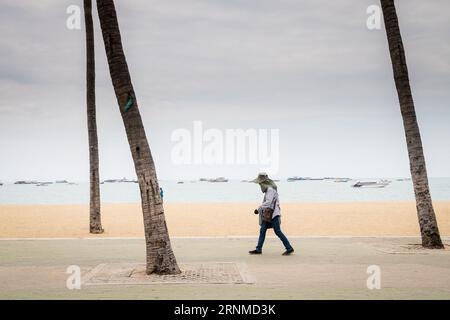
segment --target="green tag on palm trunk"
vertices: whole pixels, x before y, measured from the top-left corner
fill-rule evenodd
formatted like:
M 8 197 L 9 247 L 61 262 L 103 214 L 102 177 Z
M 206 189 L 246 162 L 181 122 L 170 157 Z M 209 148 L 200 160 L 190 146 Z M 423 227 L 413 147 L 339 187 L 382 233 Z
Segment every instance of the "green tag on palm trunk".
M 124 107 L 124 112 L 130 111 L 129 110 L 133 105 L 133 101 L 131 95 L 128 99 L 128 100 L 125 106 Z

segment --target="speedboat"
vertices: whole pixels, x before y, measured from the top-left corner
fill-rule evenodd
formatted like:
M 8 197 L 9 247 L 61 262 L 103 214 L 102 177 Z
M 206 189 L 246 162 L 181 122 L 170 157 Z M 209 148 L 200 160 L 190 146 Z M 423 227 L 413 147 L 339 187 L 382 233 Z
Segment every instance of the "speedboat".
M 390 183 L 390 181 L 386 180 L 379 180 L 377 181 L 358 181 L 356 184 L 352 185 L 352 187 L 357 188 L 383 188 L 389 185 Z

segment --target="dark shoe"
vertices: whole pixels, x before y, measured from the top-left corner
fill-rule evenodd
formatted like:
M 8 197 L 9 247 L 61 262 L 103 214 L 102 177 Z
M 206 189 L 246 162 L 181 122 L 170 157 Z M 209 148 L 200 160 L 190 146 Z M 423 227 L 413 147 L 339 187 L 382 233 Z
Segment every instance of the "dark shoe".
M 286 256 L 289 255 L 294 252 L 294 249 L 292 248 L 290 249 L 285 251 L 282 255 Z
M 253 255 L 258 254 L 262 254 L 262 252 L 261 251 L 253 250 L 248 252 L 250 253 L 249 254 Z

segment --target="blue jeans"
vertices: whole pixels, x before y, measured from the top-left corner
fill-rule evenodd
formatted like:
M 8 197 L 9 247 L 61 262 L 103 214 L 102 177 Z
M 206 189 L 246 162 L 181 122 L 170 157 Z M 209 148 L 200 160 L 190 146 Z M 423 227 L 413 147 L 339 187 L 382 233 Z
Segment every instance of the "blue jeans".
M 287 250 L 291 250 L 292 248 L 288 240 L 281 230 L 280 225 L 280 216 L 276 216 L 272 221 L 272 225 L 275 233 L 280 239 Z M 256 248 L 257 251 L 261 252 L 265 240 L 266 232 L 269 226 L 269 224 L 268 223 L 263 221 L 261 225 L 259 238 L 257 247 Z

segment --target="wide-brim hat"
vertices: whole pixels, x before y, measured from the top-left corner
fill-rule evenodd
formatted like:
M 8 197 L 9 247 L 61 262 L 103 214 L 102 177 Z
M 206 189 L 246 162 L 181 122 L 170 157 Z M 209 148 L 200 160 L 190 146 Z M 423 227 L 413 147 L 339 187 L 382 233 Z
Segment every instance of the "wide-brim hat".
M 256 178 L 251 182 L 258 183 L 262 183 L 267 181 L 271 181 L 270 180 L 267 174 L 268 173 L 263 172 L 262 172 L 258 174 L 257 178 Z

